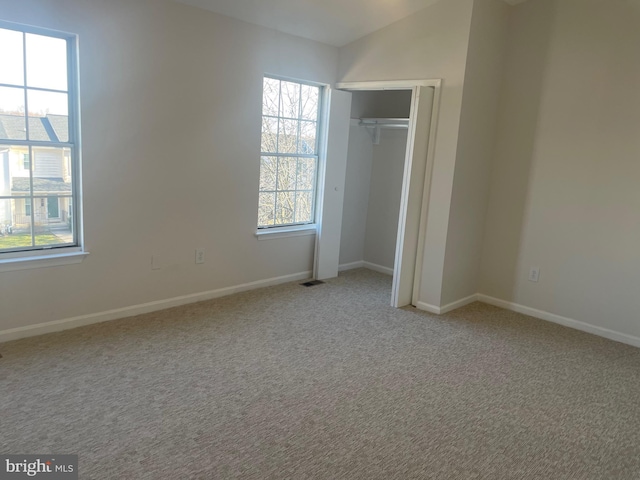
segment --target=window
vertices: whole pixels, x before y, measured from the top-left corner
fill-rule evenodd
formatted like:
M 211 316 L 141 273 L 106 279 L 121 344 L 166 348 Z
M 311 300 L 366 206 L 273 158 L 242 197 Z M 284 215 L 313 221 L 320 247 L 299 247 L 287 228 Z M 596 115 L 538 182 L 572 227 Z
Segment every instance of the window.
M 259 229 L 287 226 L 310 224 L 315 222 L 315 203 L 317 182 L 320 108 L 322 93 L 322 88 L 318 86 L 268 77 L 264 77 L 263 84 L 262 134 L 261 151 L 258 224 Z
M 77 195 L 79 152 L 78 98 L 76 48 L 76 39 L 74 35 L 0 21 L 0 158 L 0 259 L 18 257 L 21 253 L 55 248 L 79 246 L 77 215 L 69 211 L 72 205 L 79 205 L 74 199 Z

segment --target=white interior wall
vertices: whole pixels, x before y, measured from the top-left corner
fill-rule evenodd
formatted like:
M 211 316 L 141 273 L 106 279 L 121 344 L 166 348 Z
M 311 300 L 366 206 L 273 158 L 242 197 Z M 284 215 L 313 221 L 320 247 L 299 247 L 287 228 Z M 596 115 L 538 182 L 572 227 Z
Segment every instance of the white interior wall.
M 502 89 L 505 49 L 507 44 L 508 18 L 511 7 L 501 0 L 474 0 L 465 75 L 458 144 L 449 220 L 441 302 L 440 306 L 447 305 L 476 294 L 479 288 L 479 278 L 486 214 L 488 206 L 491 170 L 493 161 L 499 99 Z
M 340 265 L 345 265 L 363 261 L 366 235 L 369 197 L 373 159 L 373 143 L 370 133 L 364 128 L 353 124 L 350 129 L 344 197 L 343 217 L 340 250 Z
M 640 96 L 637 89 L 640 84 L 640 5 L 637 1 L 617 0 L 535 0 L 515 7 L 511 15 L 505 86 L 500 108 L 498 139 L 482 261 L 481 292 L 490 296 L 640 338 L 638 286 L 640 282 L 640 221 L 640 191 L 637 180 L 640 176 Z M 530 266 L 540 267 L 539 283 L 528 282 L 527 277 Z
M 402 179 L 406 149 L 407 130 L 382 129 L 379 145 L 375 145 L 372 137 L 373 131 L 364 127 L 357 126 L 357 118 L 409 118 L 412 94 L 410 90 L 402 91 L 353 91 L 351 114 L 353 121 L 350 132 L 341 243 L 340 265 L 344 265 L 352 263 L 366 261 L 393 270 L 402 184 Z
M 408 118 L 411 106 L 412 94 L 410 90 L 388 90 L 384 91 L 354 91 L 352 94 L 352 103 L 351 118 L 371 118 L 375 117 L 382 118 Z
M 337 76 L 338 49 L 165 0 L 116 0 L 87 2 L 83 0 L 0 0 L 0 16 L 5 20 L 79 33 L 82 121 L 85 240 L 90 255 L 82 264 L 0 273 L 0 331 L 222 288 L 312 270 L 314 236 L 293 237 L 260 241 L 254 236 L 257 218 L 262 82 L 264 72 L 331 84 Z M 194 265 L 194 249 L 206 248 L 206 264 Z M 162 269 L 152 272 L 150 262 L 152 254 L 160 255 Z
M 363 261 L 393 270 L 394 266 L 397 239 L 398 225 L 408 133 L 407 129 L 381 129 L 380 143 L 373 146 L 371 182 L 367 216 L 366 230 Z

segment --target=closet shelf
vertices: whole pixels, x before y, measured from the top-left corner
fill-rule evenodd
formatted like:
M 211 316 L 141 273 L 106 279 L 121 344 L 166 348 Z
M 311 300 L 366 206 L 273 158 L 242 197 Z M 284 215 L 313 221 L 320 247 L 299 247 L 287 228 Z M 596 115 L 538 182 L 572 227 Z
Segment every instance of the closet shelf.
M 409 122 L 409 118 L 361 118 L 359 124 L 361 126 L 375 128 L 408 128 Z
M 367 128 L 371 133 L 374 144 L 377 145 L 380 143 L 381 129 L 408 129 L 409 123 L 409 119 L 405 118 L 363 118 L 352 120 L 352 122 L 357 122 L 357 125 Z

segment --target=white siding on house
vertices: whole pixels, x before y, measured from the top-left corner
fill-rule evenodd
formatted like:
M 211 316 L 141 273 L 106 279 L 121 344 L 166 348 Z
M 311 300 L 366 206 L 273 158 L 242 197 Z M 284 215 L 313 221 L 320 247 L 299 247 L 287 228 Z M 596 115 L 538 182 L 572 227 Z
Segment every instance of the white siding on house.
M 63 165 L 62 153 L 61 151 L 53 150 L 44 150 L 34 149 L 34 155 L 35 159 L 34 166 L 34 176 L 42 178 L 62 178 L 63 174 L 62 163 Z

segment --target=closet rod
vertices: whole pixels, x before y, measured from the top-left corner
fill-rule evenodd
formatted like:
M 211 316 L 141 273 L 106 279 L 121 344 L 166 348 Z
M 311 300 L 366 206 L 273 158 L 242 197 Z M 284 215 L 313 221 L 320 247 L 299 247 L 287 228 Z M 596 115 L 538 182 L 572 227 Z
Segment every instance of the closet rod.
M 375 145 L 379 145 L 381 133 L 381 129 L 385 128 L 396 129 L 408 129 L 409 123 L 409 119 L 401 118 L 361 118 L 359 124 L 360 125 L 373 130 L 372 135 L 372 139 Z

